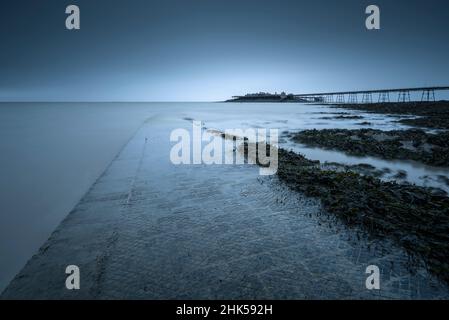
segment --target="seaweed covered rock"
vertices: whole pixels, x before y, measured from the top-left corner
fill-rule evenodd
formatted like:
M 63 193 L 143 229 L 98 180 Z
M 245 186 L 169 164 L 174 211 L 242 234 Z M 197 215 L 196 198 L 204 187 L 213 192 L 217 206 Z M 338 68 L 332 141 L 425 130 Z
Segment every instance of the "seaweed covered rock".
M 384 182 L 379 179 L 369 176 L 364 176 L 354 172 L 340 172 L 329 170 L 323 170 L 320 165 L 301 156 L 279 148 L 279 162 L 278 177 L 291 188 L 308 196 L 319 198 L 327 211 L 337 216 L 349 226 L 360 226 L 374 236 L 391 238 L 411 253 L 422 258 L 426 263 L 430 271 L 449 283 L 449 198 L 445 195 L 426 188 L 410 185 L 404 185 L 391 182 Z
M 398 120 L 399 122 L 411 126 L 435 128 L 440 129 L 449 129 L 449 101 L 436 101 L 434 102 L 415 102 L 387 103 L 355 104 L 337 104 L 338 109 L 339 108 L 365 111 L 373 113 L 384 114 L 409 115 L 417 116 L 419 117 Z
M 446 132 L 434 134 L 430 134 L 418 129 L 386 131 L 371 129 L 359 129 L 355 130 L 339 129 L 327 129 L 323 130 L 307 130 L 293 134 L 293 141 L 305 144 L 309 146 L 314 146 L 338 150 L 354 156 L 374 156 L 386 159 L 412 160 L 435 166 L 449 166 L 449 133 Z

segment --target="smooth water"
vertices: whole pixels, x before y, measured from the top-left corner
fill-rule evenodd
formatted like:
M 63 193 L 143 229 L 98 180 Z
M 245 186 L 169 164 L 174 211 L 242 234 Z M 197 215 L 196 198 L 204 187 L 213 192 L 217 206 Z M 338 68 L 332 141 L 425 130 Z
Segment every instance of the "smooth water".
M 280 133 L 287 131 L 296 131 L 312 129 L 327 129 L 331 128 L 352 129 L 372 128 L 386 131 L 411 129 L 397 121 L 411 116 L 386 115 L 369 113 L 336 108 L 328 106 L 292 104 L 270 104 L 266 105 L 258 104 L 234 104 L 230 109 L 219 105 L 213 110 L 205 112 L 197 109 L 193 110 L 188 113 L 190 117 L 196 120 L 202 120 L 207 127 L 223 130 L 237 128 L 278 128 Z M 280 138 L 280 147 L 300 153 L 313 160 L 318 160 L 322 162 L 336 162 L 349 165 L 360 164 L 369 164 L 380 170 L 388 168 L 391 172 L 384 175 L 382 179 L 388 181 L 406 182 L 422 186 L 439 188 L 449 193 L 449 187 L 441 177 L 449 177 L 449 168 L 434 167 L 413 161 L 391 160 L 385 160 L 373 157 L 360 157 L 350 156 L 338 151 L 326 150 L 319 148 L 310 148 L 292 141 L 286 138 Z M 342 113 L 347 113 L 352 116 L 360 116 L 364 119 L 330 119 Z M 399 180 L 394 176 L 403 171 L 407 174 Z M 363 122 L 369 122 L 370 125 L 359 125 Z M 422 129 L 433 133 L 435 130 Z
M 359 122 L 368 121 L 372 123 L 371 127 L 383 130 L 403 129 L 407 127 L 397 123 L 398 117 L 371 114 L 355 111 L 350 113 L 363 116 L 363 120 L 350 120 L 320 119 L 341 112 L 351 112 L 325 106 L 296 104 L 256 104 L 194 103 L 0 103 L 0 195 L 0 291 L 4 288 L 30 257 L 34 254 L 90 187 L 145 120 L 153 116 L 173 127 L 181 119 L 192 119 L 204 121 L 205 126 L 222 130 L 240 128 L 276 128 L 280 131 L 331 128 L 361 128 Z M 370 163 L 378 167 L 388 167 L 394 170 L 407 170 L 409 182 L 445 187 L 443 183 L 437 181 L 437 175 L 448 175 L 448 170 L 434 168 L 410 162 L 386 161 L 380 159 L 347 157 L 343 153 L 308 148 L 285 141 L 280 145 L 298 150 L 313 159 L 349 163 Z M 427 176 L 427 181 L 422 180 L 422 176 Z
M 0 192 L 1 196 L 0 207 L 0 292 L 11 279 L 44 242 L 55 228 L 80 199 L 138 127 L 147 112 L 139 106 L 128 106 L 113 104 L 40 104 L 19 103 L 10 104 L 0 103 Z

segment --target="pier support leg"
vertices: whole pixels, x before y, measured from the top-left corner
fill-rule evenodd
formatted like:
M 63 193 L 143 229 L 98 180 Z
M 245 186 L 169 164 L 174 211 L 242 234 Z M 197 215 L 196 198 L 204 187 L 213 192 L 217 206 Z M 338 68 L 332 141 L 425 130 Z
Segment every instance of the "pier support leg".
M 345 98 L 344 94 L 338 94 L 336 100 L 337 98 L 337 103 L 343 103 L 344 105 L 345 101 Z
M 423 90 L 422 95 L 421 102 L 428 102 L 432 101 L 435 102 L 435 94 L 433 89 L 425 89 L 427 90 Z
M 410 96 L 410 92 L 408 91 L 400 91 L 398 95 L 398 102 L 409 102 L 411 101 Z
M 353 93 L 354 94 L 349 94 L 348 101 L 350 103 L 357 103 L 358 99 L 357 98 L 357 94 Z
M 378 101 L 379 103 L 383 103 L 390 102 L 389 93 L 387 92 L 380 92 L 379 95 Z
M 362 103 L 372 103 L 372 94 L 370 93 L 363 93 L 362 99 Z

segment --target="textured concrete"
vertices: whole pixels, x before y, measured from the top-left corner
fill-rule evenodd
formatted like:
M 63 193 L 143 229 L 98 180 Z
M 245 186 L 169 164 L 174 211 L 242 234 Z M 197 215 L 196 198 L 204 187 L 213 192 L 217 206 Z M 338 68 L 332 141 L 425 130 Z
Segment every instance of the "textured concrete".
M 362 234 L 346 228 L 322 211 L 318 202 L 289 191 L 273 177 L 259 177 L 258 168 L 250 166 L 173 166 L 169 160 L 169 132 L 176 127 L 188 126 L 188 122 L 173 122 L 155 119 L 147 122 L 111 164 L 82 200 L 61 224 L 37 254 L 27 264 L 2 294 L 3 299 L 19 298 L 44 299 L 79 299 L 83 298 L 106 299 L 132 298 L 143 299 L 279 299 L 444 298 L 449 296 L 447 287 L 428 275 L 422 267 L 409 272 L 407 254 L 387 242 L 369 240 Z M 381 267 L 381 291 L 368 291 L 365 287 L 365 269 L 370 263 Z M 65 266 L 75 264 L 81 269 L 81 290 L 70 291 L 65 288 Z

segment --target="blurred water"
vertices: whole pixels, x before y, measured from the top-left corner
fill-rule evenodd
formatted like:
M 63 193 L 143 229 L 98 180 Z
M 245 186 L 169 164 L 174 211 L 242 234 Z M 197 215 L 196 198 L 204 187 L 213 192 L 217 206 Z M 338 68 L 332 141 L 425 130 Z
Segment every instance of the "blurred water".
M 0 110 L 0 228 L 0 291 L 4 288 L 10 280 L 49 236 L 52 231 L 74 206 L 97 178 L 140 124 L 148 112 L 138 105 L 128 106 L 113 104 L 42 104 L 16 103 L 12 104 L 0 103 Z
M 321 119 L 334 116 L 347 111 L 318 105 L 286 104 L 170 103 L 0 103 L 0 254 L 0 291 L 4 288 L 7 284 L 44 242 L 59 223 L 75 205 L 132 135 L 146 119 L 157 115 L 157 120 L 173 127 L 181 119 L 190 118 L 203 121 L 207 127 L 223 130 L 237 128 L 276 128 L 280 131 L 329 128 L 360 128 L 359 123 L 365 121 L 372 123 L 370 127 L 386 130 L 407 128 L 396 122 L 397 117 L 369 114 L 357 111 L 351 113 L 365 117 L 362 119 L 349 120 Z M 447 170 L 428 167 L 413 163 L 385 161 L 377 159 L 347 157 L 341 153 L 308 148 L 285 141 L 282 145 L 304 153 L 312 159 L 350 163 L 370 163 L 379 167 L 389 167 L 395 170 L 402 169 L 408 171 L 408 179 L 416 183 L 424 183 L 420 176 L 428 175 L 432 185 L 443 185 L 432 178 L 439 174 L 447 174 Z
M 193 110 L 189 113 L 194 119 L 203 120 L 206 126 L 222 130 L 236 128 L 248 127 L 259 128 L 278 128 L 280 132 L 287 131 L 293 132 L 310 129 L 326 129 L 330 128 L 353 129 L 370 128 L 388 131 L 409 129 L 411 128 L 397 121 L 411 116 L 383 115 L 363 112 L 318 105 L 278 104 L 233 104 L 232 112 L 226 111 L 226 106 L 218 105 L 216 109 L 208 113 L 198 110 Z M 383 175 L 382 180 L 406 182 L 422 186 L 439 188 L 449 192 L 449 186 L 439 177 L 444 176 L 449 178 L 449 169 L 429 166 L 415 161 L 387 160 L 371 157 L 361 157 L 349 156 L 341 152 L 316 148 L 310 148 L 285 138 L 280 140 L 280 146 L 293 151 L 304 154 L 307 158 L 324 162 L 336 162 L 349 165 L 364 163 L 369 164 L 380 170 L 387 168 L 392 172 Z M 340 115 L 349 116 L 359 116 L 363 119 L 331 119 Z M 407 174 L 399 180 L 395 177 L 401 170 Z M 371 124 L 361 126 L 361 122 L 368 122 Z M 432 132 L 436 130 L 424 130 Z

